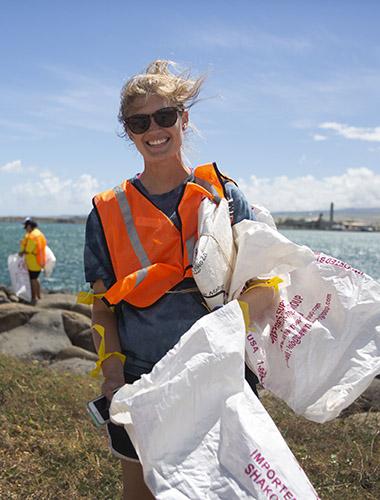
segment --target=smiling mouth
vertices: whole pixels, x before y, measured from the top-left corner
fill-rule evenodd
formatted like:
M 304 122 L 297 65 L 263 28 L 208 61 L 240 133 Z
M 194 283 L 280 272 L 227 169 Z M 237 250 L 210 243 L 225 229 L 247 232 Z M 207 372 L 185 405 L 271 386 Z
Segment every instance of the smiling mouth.
M 167 137 L 166 138 L 151 140 L 146 141 L 147 145 L 152 146 L 150 147 L 155 147 L 160 146 L 167 143 L 170 139 L 171 138 Z

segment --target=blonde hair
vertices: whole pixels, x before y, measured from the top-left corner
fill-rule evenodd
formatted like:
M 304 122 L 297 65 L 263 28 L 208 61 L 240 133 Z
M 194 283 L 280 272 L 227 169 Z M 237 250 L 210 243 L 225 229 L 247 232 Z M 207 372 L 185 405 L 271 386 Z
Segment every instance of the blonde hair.
M 136 98 L 143 97 L 147 98 L 151 95 L 157 95 L 167 100 L 173 105 L 183 110 L 189 108 L 196 102 L 205 78 L 204 75 L 192 80 L 189 70 L 179 71 L 176 63 L 166 60 L 156 60 L 149 64 L 144 73 L 138 74 L 134 76 L 126 82 L 121 91 L 120 107 L 118 116 L 119 122 L 123 125 L 125 136 L 127 133 L 127 127 L 125 121 L 133 107 L 133 103 Z

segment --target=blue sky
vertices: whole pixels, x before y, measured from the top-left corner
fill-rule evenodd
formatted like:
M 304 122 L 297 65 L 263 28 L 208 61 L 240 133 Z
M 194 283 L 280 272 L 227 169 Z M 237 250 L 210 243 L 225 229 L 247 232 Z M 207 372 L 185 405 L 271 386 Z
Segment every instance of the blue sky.
M 0 55 L 2 76 L 0 88 L 0 215 L 32 215 L 85 214 L 90 210 L 92 194 L 110 187 L 141 170 L 141 160 L 130 144 L 119 138 L 117 116 L 120 90 L 124 81 L 157 58 L 174 60 L 195 73 L 208 75 L 201 101 L 191 109 L 191 118 L 201 134 L 188 136 L 187 156 L 193 165 L 215 160 L 221 169 L 237 180 L 251 202 L 265 205 L 272 210 L 301 210 L 324 209 L 334 200 L 336 207 L 380 207 L 380 2 L 375 0 L 357 1 L 224 1 L 160 2 L 149 0 L 143 2 L 86 0 L 58 2 L 36 1 L 32 2 L 3 2 L 0 20 Z

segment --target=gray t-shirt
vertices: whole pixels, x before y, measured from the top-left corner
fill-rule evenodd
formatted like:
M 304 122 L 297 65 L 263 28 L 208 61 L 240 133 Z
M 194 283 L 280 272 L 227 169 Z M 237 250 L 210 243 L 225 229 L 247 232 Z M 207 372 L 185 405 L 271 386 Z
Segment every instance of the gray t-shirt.
M 131 375 L 138 376 L 151 371 L 152 367 L 176 344 L 182 335 L 200 318 L 208 313 L 199 290 L 187 293 L 167 293 L 151 306 L 144 308 L 137 308 L 123 301 L 116 306 L 115 311 L 118 323 L 118 330 L 122 351 L 126 355 L 125 372 Z M 84 261 L 86 281 L 92 283 L 101 278 L 107 288 L 115 284 L 115 278 L 102 228 L 96 210 L 92 209 L 88 217 L 86 227 L 86 236 L 84 252 Z M 157 207 L 176 223 L 175 211 L 183 189 L 183 183 L 172 191 L 159 195 L 152 195 L 147 192 L 137 177 L 132 182 Z M 230 181 L 225 186 L 227 198 L 232 200 L 233 214 L 233 224 L 245 219 L 254 220 L 254 214 L 248 202 L 240 190 Z M 196 288 L 195 280 L 187 278 L 172 289 L 176 291 L 184 289 Z M 192 175 L 183 182 L 194 180 Z

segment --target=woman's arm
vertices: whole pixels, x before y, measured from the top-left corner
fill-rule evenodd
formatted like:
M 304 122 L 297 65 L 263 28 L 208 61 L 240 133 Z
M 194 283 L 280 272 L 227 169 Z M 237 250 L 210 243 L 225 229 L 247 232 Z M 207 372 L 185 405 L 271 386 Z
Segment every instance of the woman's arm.
M 242 293 L 239 297 L 239 299 L 247 303 L 249 307 L 250 323 L 256 322 L 260 322 L 268 313 L 274 306 L 275 302 L 275 292 L 274 288 L 270 287 L 264 287 L 260 288 L 255 288 Z
M 95 298 L 92 311 L 92 324 L 99 324 L 105 328 L 105 352 L 121 352 L 121 348 L 119 339 L 116 315 L 106 306 L 102 300 Z M 111 401 L 113 390 L 125 384 L 123 366 L 119 358 L 115 356 L 111 356 L 102 363 L 102 371 L 105 380 L 102 385 L 103 394 Z M 103 293 L 107 290 L 102 280 L 97 280 L 93 285 L 93 289 L 96 294 Z M 98 352 L 101 340 L 100 336 L 93 328 L 92 332 L 94 344 Z
M 262 287 L 258 288 L 254 288 L 245 292 L 240 295 L 239 299 L 247 303 L 249 307 L 250 319 L 251 323 L 255 321 L 260 322 L 267 313 L 274 307 L 276 295 L 274 288 L 269 287 Z M 249 203 L 245 196 L 235 184 L 228 182 L 226 186 L 227 197 L 233 200 L 233 218 L 232 225 L 236 224 L 245 219 L 250 220 L 255 220 L 255 216 Z

